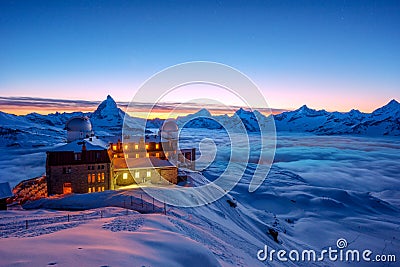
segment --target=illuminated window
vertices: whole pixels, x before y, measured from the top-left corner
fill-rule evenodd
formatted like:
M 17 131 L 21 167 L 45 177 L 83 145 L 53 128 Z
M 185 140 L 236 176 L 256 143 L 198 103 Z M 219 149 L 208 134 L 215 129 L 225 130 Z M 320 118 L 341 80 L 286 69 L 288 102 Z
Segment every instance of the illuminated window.
M 127 149 L 128 149 L 128 145 L 125 145 L 124 148 Z
M 100 183 L 101 181 L 101 175 L 99 172 L 97 176 L 98 176 L 97 182 Z
M 68 182 L 66 183 L 64 183 L 63 186 L 63 194 L 68 194 L 72 193 L 72 184 Z
M 101 187 L 98 187 L 98 192 L 101 192 Z
M 95 187 L 92 187 L 92 192 L 95 192 Z
M 149 157 L 151 155 L 148 153 L 146 153 L 146 157 Z
M 167 153 L 166 151 L 165 156 L 168 157 L 169 155 L 168 151 Z
M 117 158 L 117 154 L 114 154 L 114 158 Z
M 135 178 L 139 178 L 140 174 L 139 170 L 138 172 L 137 170 L 135 173 Z
M 91 176 L 92 175 L 88 174 L 88 183 L 92 182 L 91 181 Z
M 115 152 L 117 149 L 117 145 L 113 145 L 112 148 Z
M 147 177 L 151 177 L 151 171 L 147 171 Z
M 88 193 L 91 193 L 92 192 L 92 188 L 89 187 L 88 189 Z
M 92 181 L 90 182 L 95 183 L 95 174 L 92 174 Z
M 160 153 L 157 152 L 156 155 L 156 157 L 160 158 L 158 157 L 160 157 Z
M 156 149 L 159 149 L 159 144 L 156 144 L 155 148 L 156 146 Z
M 139 154 L 136 154 L 135 157 L 138 158 L 139 158 Z
M 145 146 L 146 150 L 150 147 L 149 146 L 147 143 Z
M 101 173 L 101 181 L 104 182 L 105 178 L 105 174 L 103 173 Z
M 123 178 L 124 180 L 128 179 L 128 173 L 123 173 Z
M 127 158 L 130 156 L 128 154 L 124 154 L 124 157 Z
M 102 188 L 102 191 L 106 190 L 105 189 L 104 185 Z
M 135 149 L 138 150 L 139 149 L 139 145 L 137 144 L 135 144 Z

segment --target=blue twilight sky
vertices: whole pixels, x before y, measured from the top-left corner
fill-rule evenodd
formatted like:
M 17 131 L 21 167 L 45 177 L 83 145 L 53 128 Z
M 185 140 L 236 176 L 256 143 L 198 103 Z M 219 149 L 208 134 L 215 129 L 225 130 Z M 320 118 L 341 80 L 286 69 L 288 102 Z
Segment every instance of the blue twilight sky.
M 153 74 L 171 65 L 194 60 L 210 60 L 230 65 L 245 73 L 257 83 L 271 107 L 287 109 L 296 108 L 304 104 L 314 108 L 345 111 L 355 108 L 368 112 L 395 98 L 400 100 L 400 1 L 191 1 L 17 1 L 1 0 L 0 5 L 0 95 L 7 98 L 13 96 L 100 101 L 110 94 L 118 101 L 129 101 L 140 84 Z

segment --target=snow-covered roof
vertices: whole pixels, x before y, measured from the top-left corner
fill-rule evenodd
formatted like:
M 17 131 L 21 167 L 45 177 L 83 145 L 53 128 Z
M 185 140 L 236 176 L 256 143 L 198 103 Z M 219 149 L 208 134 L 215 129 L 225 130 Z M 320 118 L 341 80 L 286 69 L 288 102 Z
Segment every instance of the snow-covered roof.
M 2 182 L 4 183 L 0 183 L 0 199 L 8 198 L 13 196 L 13 194 L 12 194 L 10 186 L 8 182 Z
M 146 143 L 153 142 L 166 142 L 169 140 L 159 137 L 161 136 L 157 135 L 151 134 L 153 135 L 146 135 L 145 137 L 145 141 Z M 138 143 L 140 140 L 141 136 L 130 136 L 129 138 L 125 138 L 124 141 L 124 143 Z
M 85 142 L 86 150 L 90 151 L 97 150 L 103 150 L 107 149 L 107 143 L 106 143 L 100 139 L 94 138 L 86 138 L 88 139 L 80 140 L 76 140 L 70 143 L 55 148 L 49 151 L 54 152 L 59 152 L 63 151 L 64 152 L 68 152 L 72 151 L 76 153 L 82 151 L 82 147 Z
M 151 157 L 149 158 L 117 158 L 113 160 L 114 169 L 126 169 L 131 168 L 129 169 L 149 168 L 172 167 L 175 166 L 168 161 L 169 160 L 163 160 L 155 157 Z

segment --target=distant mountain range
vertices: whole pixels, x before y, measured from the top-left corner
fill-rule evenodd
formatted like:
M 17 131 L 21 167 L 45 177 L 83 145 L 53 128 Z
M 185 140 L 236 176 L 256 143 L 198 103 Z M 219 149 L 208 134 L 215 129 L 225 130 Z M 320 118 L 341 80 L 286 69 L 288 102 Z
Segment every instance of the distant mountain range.
M 19 147 L 33 147 L 46 146 L 65 141 L 65 124 L 70 117 L 87 115 L 91 120 L 95 133 L 102 136 L 111 135 L 120 135 L 125 117 L 130 128 L 137 129 L 144 125 L 144 119 L 131 117 L 119 108 L 110 95 L 105 99 L 93 113 L 74 112 L 70 113 L 57 113 L 45 115 L 34 113 L 21 116 L 0 112 L 0 146 Z M 388 104 L 370 113 L 363 113 L 357 110 L 344 113 L 310 109 L 305 105 L 296 110 L 282 113 L 274 116 L 277 131 L 306 132 L 324 135 L 357 134 L 376 136 L 388 135 L 395 136 L 400 136 L 400 103 L 392 99 Z M 202 109 L 196 113 L 177 118 L 178 125 L 193 128 L 220 129 L 224 126 L 233 127 L 241 120 L 247 131 L 252 132 L 260 131 L 256 117 L 261 125 L 273 118 L 262 115 L 258 110 L 253 112 L 240 109 L 235 112 L 235 116 L 221 115 L 213 117 L 207 109 Z M 159 128 L 163 122 L 160 118 L 146 121 L 147 128 Z

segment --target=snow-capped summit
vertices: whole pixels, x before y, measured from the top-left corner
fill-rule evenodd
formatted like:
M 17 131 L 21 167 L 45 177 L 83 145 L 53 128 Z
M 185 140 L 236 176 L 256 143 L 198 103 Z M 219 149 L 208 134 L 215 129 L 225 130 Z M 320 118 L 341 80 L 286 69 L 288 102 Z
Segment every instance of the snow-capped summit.
M 378 116 L 383 115 L 392 116 L 396 114 L 399 114 L 400 110 L 400 103 L 395 100 L 396 99 L 392 99 L 390 102 L 380 108 L 376 109 L 372 114 L 374 116 Z
M 299 108 L 300 109 L 295 110 L 296 112 L 301 113 L 306 113 L 312 110 L 306 105 L 304 105 Z
M 120 109 L 117 105 L 113 98 L 109 94 L 106 100 L 104 100 L 90 117 L 95 133 L 106 130 L 109 131 L 114 132 L 118 135 L 120 133 L 123 125 L 123 121 L 125 116 L 125 112 Z
M 210 117 L 212 116 L 210 112 L 205 108 L 200 109 L 198 112 L 197 112 L 192 115 L 196 116 Z
M 370 114 L 367 114 L 366 118 L 359 124 L 354 127 L 356 133 L 361 133 L 371 135 L 400 135 L 400 103 L 393 99 L 389 103 L 382 107 L 377 109 Z
M 93 118 L 102 119 L 106 117 L 117 115 L 118 117 L 120 114 L 124 115 L 124 113 L 117 105 L 113 98 L 109 95 L 108 95 L 106 99 L 101 103 L 91 117 Z
M 222 127 L 219 123 L 214 120 L 212 115 L 211 114 L 207 109 L 203 108 L 197 112 L 193 114 L 190 114 L 186 116 L 180 117 L 177 118 L 177 123 L 180 128 L 186 127 L 187 128 L 200 128 L 215 129 L 219 129 Z

